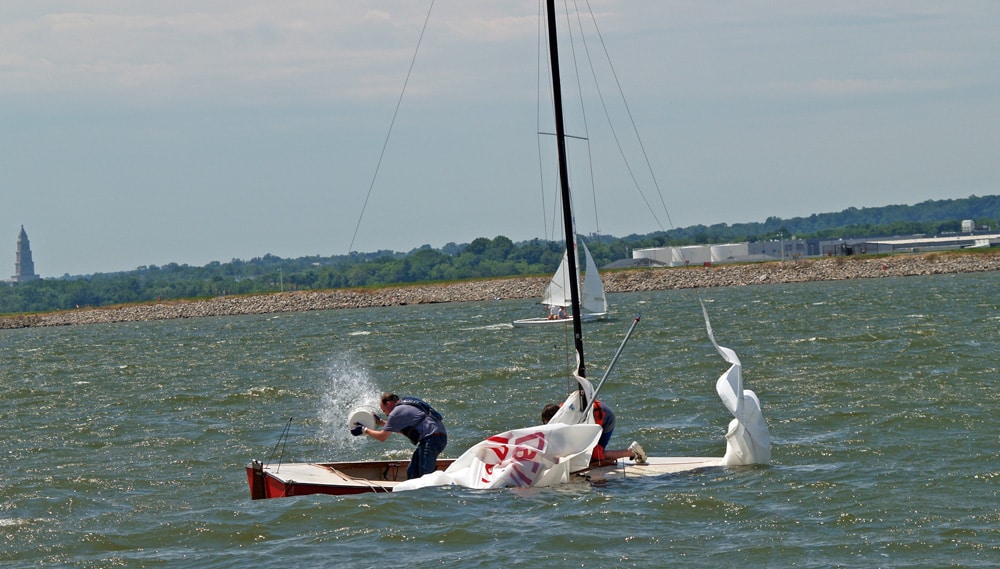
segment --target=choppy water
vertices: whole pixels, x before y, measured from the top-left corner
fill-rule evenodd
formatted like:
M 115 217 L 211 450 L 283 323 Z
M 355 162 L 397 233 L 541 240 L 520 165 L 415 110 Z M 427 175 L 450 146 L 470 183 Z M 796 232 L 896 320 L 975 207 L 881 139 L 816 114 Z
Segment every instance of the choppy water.
M 1000 395 L 1000 273 L 703 290 L 718 340 L 741 354 L 747 383 L 760 397 L 773 437 L 773 465 L 550 489 L 480 491 L 442 487 L 398 494 L 250 501 L 243 468 L 246 461 L 269 457 L 288 418 L 293 419 L 283 461 L 337 460 L 408 456 L 410 448 L 401 436 L 385 444 L 349 437 L 344 424 L 349 409 L 384 389 L 426 397 L 447 417 L 452 457 L 490 433 L 533 423 L 541 407 L 564 394 L 567 336 L 559 331 L 513 329 L 505 323 L 540 311 L 528 301 L 463 304 L 0 331 L 0 405 L 3 460 L 0 482 L 0 563 L 5 567 L 241 567 L 261 563 L 302 567 L 442 566 L 447 567 L 993 567 L 1000 564 Z M 651 454 L 721 456 L 728 415 L 714 393 L 714 381 L 726 366 L 706 338 L 696 291 L 611 295 L 617 320 L 585 327 L 589 376 L 599 378 L 636 312 L 643 320 L 601 395 L 619 416 L 613 447 L 638 439 Z

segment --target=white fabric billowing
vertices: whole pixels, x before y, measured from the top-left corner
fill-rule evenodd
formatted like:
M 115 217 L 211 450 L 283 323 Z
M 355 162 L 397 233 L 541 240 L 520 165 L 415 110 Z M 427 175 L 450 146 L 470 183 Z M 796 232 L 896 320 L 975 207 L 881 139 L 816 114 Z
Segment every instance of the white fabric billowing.
M 453 485 L 480 489 L 510 487 L 547 486 L 568 482 L 573 471 L 574 458 L 585 454 L 588 464 L 590 455 L 601 434 L 601 426 L 594 424 L 567 425 L 563 424 L 550 424 L 509 431 L 492 436 L 467 450 L 446 471 L 438 471 L 397 485 L 393 491 L 403 491 L 432 486 Z
M 564 402 L 554 416 L 550 419 L 549 424 L 561 423 L 571 425 L 589 422 L 594 423 L 592 412 L 592 403 L 594 399 L 594 387 L 588 379 L 576 375 L 575 379 L 579 385 L 579 389 L 571 391 Z
M 728 466 L 770 463 L 770 434 L 761 410 L 759 400 L 752 390 L 744 389 L 741 372 L 741 361 L 735 352 L 729 348 L 723 347 L 716 342 L 704 303 L 701 304 L 709 337 L 719 353 L 731 366 L 716 382 L 716 389 L 725 406 L 735 417 L 730 423 L 726 436 L 727 449 L 722 462 Z
M 567 425 L 588 424 L 596 424 L 593 415 L 594 387 L 588 379 L 576 375 L 575 378 L 580 388 L 571 391 L 557 412 L 550 420 L 548 424 L 563 424 Z M 583 469 L 589 466 L 591 456 L 589 452 L 577 456 L 571 459 L 570 472 Z M 596 445 L 599 435 L 590 450 Z

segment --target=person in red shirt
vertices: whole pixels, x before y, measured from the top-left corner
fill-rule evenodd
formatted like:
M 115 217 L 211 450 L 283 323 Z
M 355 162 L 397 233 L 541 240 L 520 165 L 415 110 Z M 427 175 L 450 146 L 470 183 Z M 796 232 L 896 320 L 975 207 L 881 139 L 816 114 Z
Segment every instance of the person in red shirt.
M 607 446 L 610 441 L 615 425 L 615 415 L 611 407 L 596 399 L 593 404 L 593 416 L 596 424 L 601 425 L 603 433 L 593 451 L 591 463 L 613 461 L 624 458 L 628 458 L 639 464 L 645 463 L 647 458 L 643 449 L 637 441 L 633 441 L 627 449 L 617 450 L 607 450 Z M 547 424 L 559 409 L 559 405 L 549 404 L 544 407 L 541 415 L 542 423 Z

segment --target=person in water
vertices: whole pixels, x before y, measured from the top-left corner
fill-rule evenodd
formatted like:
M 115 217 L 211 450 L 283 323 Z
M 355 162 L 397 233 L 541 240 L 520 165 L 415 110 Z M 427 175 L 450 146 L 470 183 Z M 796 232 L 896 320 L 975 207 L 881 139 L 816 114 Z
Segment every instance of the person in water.
M 593 404 L 593 416 L 596 424 L 602 426 L 602 433 L 593 451 L 591 459 L 592 463 L 598 462 L 613 461 L 624 458 L 628 458 L 639 464 L 645 464 L 647 457 L 645 451 L 637 441 L 633 441 L 626 450 L 606 450 L 607 446 L 610 441 L 615 425 L 615 415 L 611 407 L 596 399 Z M 544 407 L 541 415 L 542 423 L 547 425 L 561 406 L 554 404 L 549 404 Z
M 447 445 L 447 434 L 441 415 L 423 400 L 413 397 L 399 397 L 396 393 L 382 393 L 379 407 L 386 416 L 385 422 L 375 414 L 375 423 L 382 429 L 370 429 L 357 422 L 351 429 L 351 435 L 358 436 L 365 434 L 383 443 L 393 432 L 403 434 L 416 446 L 407 469 L 407 479 L 417 478 L 435 471 L 437 458 Z

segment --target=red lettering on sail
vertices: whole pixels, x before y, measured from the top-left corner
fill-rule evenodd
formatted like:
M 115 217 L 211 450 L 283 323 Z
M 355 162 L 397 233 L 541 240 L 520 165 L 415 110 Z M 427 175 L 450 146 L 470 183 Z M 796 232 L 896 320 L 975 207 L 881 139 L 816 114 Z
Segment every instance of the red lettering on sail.
M 497 436 L 491 436 L 486 440 L 490 442 L 499 444 L 499 446 L 490 445 L 488 448 L 496 454 L 497 463 L 502 463 L 507 457 L 509 450 L 508 444 L 509 442 L 509 438 Z
M 530 486 L 542 468 L 542 464 L 535 460 L 540 452 L 544 452 L 546 448 L 545 433 L 539 431 L 519 437 L 512 441 L 509 437 L 495 436 L 487 438 L 488 446 L 483 461 L 484 474 L 481 478 L 481 483 L 488 484 L 495 474 L 509 472 L 510 481 L 519 486 Z

